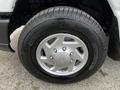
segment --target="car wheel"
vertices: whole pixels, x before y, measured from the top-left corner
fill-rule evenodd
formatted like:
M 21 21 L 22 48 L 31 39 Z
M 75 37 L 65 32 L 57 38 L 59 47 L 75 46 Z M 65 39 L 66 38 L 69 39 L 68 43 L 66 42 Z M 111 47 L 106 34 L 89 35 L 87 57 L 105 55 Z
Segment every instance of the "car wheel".
M 72 7 L 60 6 L 59 7 L 55 7 L 44 10 L 39 13 L 30 20 L 26 25 L 20 36 L 19 41 L 18 48 L 18 52 L 20 59 L 24 66 L 30 73 L 38 78 L 49 82 L 58 83 L 70 83 L 78 81 L 86 78 L 92 75 L 93 74 L 100 68 L 104 61 L 107 53 L 107 45 L 106 36 L 103 30 L 96 20 L 94 19 L 89 15 L 83 11 Z

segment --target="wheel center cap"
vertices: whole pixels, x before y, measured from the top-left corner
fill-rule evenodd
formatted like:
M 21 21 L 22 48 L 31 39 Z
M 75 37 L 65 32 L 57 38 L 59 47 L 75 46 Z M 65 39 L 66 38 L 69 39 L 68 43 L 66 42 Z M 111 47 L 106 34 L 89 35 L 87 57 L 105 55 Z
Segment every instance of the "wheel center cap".
M 55 64 L 59 67 L 63 67 L 63 68 L 68 66 L 70 62 L 70 60 L 71 60 L 69 51 L 65 50 L 67 51 L 63 51 L 62 49 L 60 49 L 57 51 L 58 52 L 53 55 L 54 56 L 54 60 Z

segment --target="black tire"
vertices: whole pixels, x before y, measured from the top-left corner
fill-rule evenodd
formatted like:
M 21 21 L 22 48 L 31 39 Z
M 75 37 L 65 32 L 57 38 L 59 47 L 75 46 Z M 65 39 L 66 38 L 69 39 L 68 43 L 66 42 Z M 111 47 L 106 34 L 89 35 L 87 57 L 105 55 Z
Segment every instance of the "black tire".
M 18 49 L 18 53 L 21 61 L 24 66 L 30 73 L 38 78 L 49 82 L 58 83 L 70 83 L 74 82 L 87 78 L 93 74 L 100 68 L 104 61 L 107 53 L 107 41 L 106 36 L 103 30 L 96 20 L 94 19 L 89 15 L 83 11 L 72 7 L 59 6 L 61 7 L 55 7 L 44 10 L 32 18 L 26 25 L 20 36 L 19 40 Z M 86 44 L 89 51 L 89 59 L 86 65 L 83 69 L 73 75 L 61 77 L 63 76 L 57 76 L 51 75 L 44 71 L 38 64 L 36 58 L 36 51 L 37 47 L 42 40 L 48 36 L 57 33 L 66 33 L 74 35 L 78 37 L 83 40 L 85 44 Z

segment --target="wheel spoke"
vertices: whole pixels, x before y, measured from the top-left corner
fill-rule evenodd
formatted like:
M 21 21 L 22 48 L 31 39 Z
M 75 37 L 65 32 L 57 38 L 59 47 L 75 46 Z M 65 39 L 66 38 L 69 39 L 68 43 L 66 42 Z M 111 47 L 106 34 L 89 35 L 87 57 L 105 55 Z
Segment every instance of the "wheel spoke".
M 79 50 L 75 50 L 73 54 L 75 55 L 71 56 L 72 57 L 72 61 L 70 65 L 68 66 L 68 70 L 70 73 L 73 69 L 75 65 L 76 61 L 77 60 L 81 61 L 79 62 L 83 61 L 81 54 L 77 51 Z
M 82 56 L 78 50 L 75 50 L 75 59 L 78 60 L 83 61 L 83 60 Z
M 72 61 L 70 65 L 68 66 L 68 70 L 70 73 L 73 69 L 75 65 L 76 60 L 75 60 L 73 61 Z
M 56 66 L 55 66 L 51 68 L 51 71 L 55 72 L 59 70 L 60 69 Z
M 63 42 L 63 45 L 68 47 L 75 48 L 75 49 L 81 46 L 81 44 L 77 42 Z
M 63 36 L 58 36 L 54 42 L 52 43 L 51 48 L 53 47 L 53 48 L 57 46 L 62 45 L 65 37 Z
M 76 50 L 72 53 L 75 54 L 70 57 L 75 61 L 76 60 L 83 61 L 82 55 L 80 54 L 78 50 Z
M 41 61 L 48 64 L 53 65 L 53 62 L 51 61 L 46 57 L 41 57 Z
M 43 45 L 43 49 L 45 53 L 45 54 L 47 57 L 48 58 L 49 58 L 51 53 L 51 49 L 49 45 L 47 44 L 49 43 L 44 43 Z

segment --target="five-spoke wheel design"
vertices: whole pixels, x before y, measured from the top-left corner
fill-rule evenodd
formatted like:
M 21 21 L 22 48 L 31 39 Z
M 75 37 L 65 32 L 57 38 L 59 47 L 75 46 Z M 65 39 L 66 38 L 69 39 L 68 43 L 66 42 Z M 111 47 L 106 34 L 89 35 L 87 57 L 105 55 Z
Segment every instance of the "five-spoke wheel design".
M 61 76 L 65 76 L 74 74 L 81 70 L 86 64 L 88 60 L 88 49 L 84 42 L 79 38 L 75 36 L 70 34 L 60 33 L 58 34 L 54 34 L 49 36 L 42 40 L 42 42 L 38 45 L 36 53 L 37 61 L 40 66 L 43 69 L 48 73 L 53 74 L 51 75 Z

